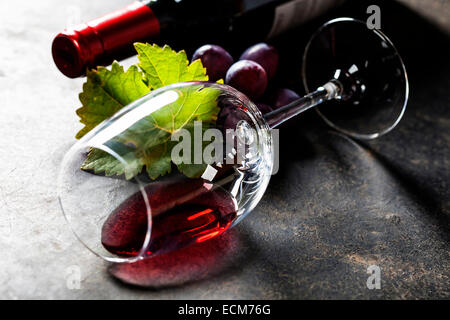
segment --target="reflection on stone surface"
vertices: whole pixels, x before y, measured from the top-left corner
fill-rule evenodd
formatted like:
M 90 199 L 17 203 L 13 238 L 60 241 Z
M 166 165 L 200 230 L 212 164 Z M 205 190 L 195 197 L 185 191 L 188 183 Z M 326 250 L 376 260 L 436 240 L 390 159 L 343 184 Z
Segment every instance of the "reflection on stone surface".
M 138 286 L 158 289 L 180 286 L 210 278 L 225 273 L 234 265 L 238 263 L 244 264 L 242 260 L 246 250 L 242 244 L 240 234 L 235 230 L 230 230 L 220 236 L 204 242 L 166 254 L 134 263 L 130 264 L 114 264 L 110 265 L 109 269 L 110 274 L 125 283 Z

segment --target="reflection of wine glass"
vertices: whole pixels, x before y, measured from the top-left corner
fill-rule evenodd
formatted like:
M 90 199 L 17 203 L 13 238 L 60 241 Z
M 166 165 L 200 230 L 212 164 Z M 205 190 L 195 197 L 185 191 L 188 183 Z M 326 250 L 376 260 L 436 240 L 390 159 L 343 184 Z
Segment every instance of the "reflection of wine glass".
M 168 252 L 187 245 L 204 241 L 220 234 L 237 223 L 257 205 L 268 185 L 273 165 L 272 144 L 270 130 L 296 115 L 317 105 L 321 105 L 319 113 L 331 126 L 353 137 L 371 139 L 388 132 L 398 123 L 404 111 L 408 95 L 408 83 L 402 60 L 390 41 L 381 32 L 367 29 L 366 25 L 353 19 L 341 18 L 327 23 L 312 37 L 305 52 L 303 74 L 306 90 L 313 87 L 319 88 L 302 98 L 263 117 L 255 105 L 243 94 L 228 86 L 214 83 L 192 82 L 175 84 L 156 90 L 128 106 L 93 130 L 72 147 L 64 159 L 59 177 L 59 199 L 65 215 L 77 237 L 92 251 L 109 261 L 130 262 Z M 191 134 L 192 154 L 187 158 L 192 160 L 204 151 L 202 144 L 198 150 L 196 144 L 209 128 L 226 136 L 214 146 L 223 146 L 223 154 L 214 153 L 214 162 L 191 164 L 174 160 L 171 137 L 181 132 L 181 128 Z M 145 167 L 151 177 L 170 170 L 170 161 L 176 163 L 181 173 L 172 172 L 153 181 L 145 174 L 136 174 Z M 89 164 L 84 161 L 90 149 Z M 202 128 L 196 127 L 203 119 Z

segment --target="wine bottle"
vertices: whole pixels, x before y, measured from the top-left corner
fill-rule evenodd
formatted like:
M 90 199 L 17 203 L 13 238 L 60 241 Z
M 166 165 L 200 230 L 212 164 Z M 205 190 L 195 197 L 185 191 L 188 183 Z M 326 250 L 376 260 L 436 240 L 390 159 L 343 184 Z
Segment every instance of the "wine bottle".
M 110 64 L 114 60 L 121 60 L 134 54 L 133 42 L 151 42 L 174 45 L 180 48 L 212 42 L 219 44 L 234 43 L 250 39 L 254 42 L 273 37 L 314 17 L 342 1 L 340 0 L 221 0 L 217 1 L 205 0 L 142 0 L 133 3 L 126 7 L 84 24 L 68 29 L 57 35 L 53 42 L 52 53 L 55 62 L 60 71 L 68 77 L 75 78 L 84 75 L 87 68 Z

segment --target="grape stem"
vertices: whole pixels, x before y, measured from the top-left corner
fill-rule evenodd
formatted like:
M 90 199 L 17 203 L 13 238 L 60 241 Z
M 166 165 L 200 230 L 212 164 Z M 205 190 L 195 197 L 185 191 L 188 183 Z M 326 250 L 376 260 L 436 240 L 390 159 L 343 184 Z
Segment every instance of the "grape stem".
M 293 102 L 267 114 L 264 116 L 268 124 L 271 129 L 278 127 L 279 125 L 305 111 L 322 103 L 322 102 L 338 98 L 340 97 L 342 90 L 342 86 L 337 80 L 333 80 L 320 87 L 315 91 Z

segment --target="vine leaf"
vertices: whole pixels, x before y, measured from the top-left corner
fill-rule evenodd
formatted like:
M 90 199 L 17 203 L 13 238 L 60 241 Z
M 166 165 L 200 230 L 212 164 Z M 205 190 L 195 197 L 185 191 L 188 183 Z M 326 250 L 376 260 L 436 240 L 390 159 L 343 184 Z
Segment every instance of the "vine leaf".
M 108 176 L 124 175 L 127 179 L 131 179 L 142 172 L 144 168 L 152 180 L 171 172 L 172 168 L 171 151 L 175 144 L 170 138 L 180 130 L 193 128 L 194 121 L 202 121 L 203 129 L 214 126 L 220 110 L 217 105 L 218 91 L 213 88 L 207 88 L 200 84 L 176 89 L 178 99 L 142 118 L 106 143 L 119 155 L 122 161 L 102 150 L 92 148 L 81 169 Z M 162 49 L 156 45 L 137 43 L 135 45 L 140 63 L 132 66 L 126 71 L 115 61 L 110 70 L 100 67 L 87 73 L 87 80 L 80 95 L 82 107 L 76 111 L 85 127 L 77 134 L 78 140 L 102 122 L 112 116 L 125 106 L 158 88 L 175 83 L 187 81 L 207 81 L 208 77 L 201 61 L 197 60 L 190 64 L 184 51 L 176 52 L 166 45 Z M 199 177 L 207 165 L 184 163 L 177 165 L 178 170 L 189 177 Z

